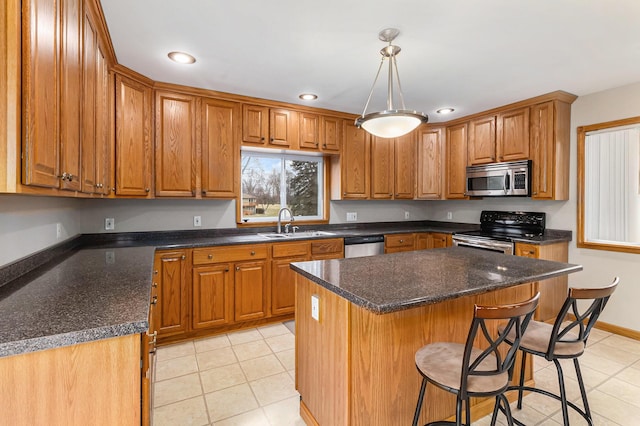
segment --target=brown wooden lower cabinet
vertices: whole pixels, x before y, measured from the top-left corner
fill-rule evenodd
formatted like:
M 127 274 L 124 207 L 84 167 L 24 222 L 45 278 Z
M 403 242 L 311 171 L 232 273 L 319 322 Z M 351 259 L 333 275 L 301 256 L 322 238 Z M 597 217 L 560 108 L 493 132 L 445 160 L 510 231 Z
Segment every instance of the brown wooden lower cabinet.
M 232 265 L 227 263 L 217 264 L 193 268 L 192 283 L 193 287 L 192 308 L 192 322 L 191 326 L 195 330 L 203 329 L 231 323 L 234 317 L 233 312 L 233 285 L 231 271 Z
M 234 320 L 237 322 L 260 319 L 267 317 L 267 299 L 266 288 L 268 277 L 268 268 L 266 260 L 238 263 L 235 265 L 234 282 Z
M 428 233 L 416 233 L 416 245 L 415 249 L 418 250 L 430 249 L 439 248 L 444 248 L 452 246 L 452 234 L 442 233 L 430 232 Z
M 158 285 L 157 322 L 157 328 L 159 336 L 163 337 L 182 334 L 188 331 L 190 284 L 190 271 L 188 258 L 191 250 L 177 250 L 175 251 L 158 251 L 155 256 L 154 271 Z
M 411 232 L 406 234 L 397 234 L 385 235 L 384 251 L 386 254 L 407 251 L 411 251 L 415 249 L 415 236 Z
M 555 277 L 534 283 L 536 290 L 540 292 L 540 302 L 535 314 L 535 319 L 539 321 L 546 321 L 555 319 L 563 304 L 568 294 L 568 276 Z M 515 255 L 539 259 L 550 260 L 562 262 L 568 262 L 568 242 L 561 242 L 552 244 L 540 245 L 516 242 L 515 247 Z
M 274 315 L 293 313 L 295 309 L 295 277 L 296 273 L 289 267 L 290 263 L 297 262 L 301 262 L 309 260 L 308 256 L 295 257 L 280 259 L 276 259 L 272 261 L 271 292 L 271 313 Z

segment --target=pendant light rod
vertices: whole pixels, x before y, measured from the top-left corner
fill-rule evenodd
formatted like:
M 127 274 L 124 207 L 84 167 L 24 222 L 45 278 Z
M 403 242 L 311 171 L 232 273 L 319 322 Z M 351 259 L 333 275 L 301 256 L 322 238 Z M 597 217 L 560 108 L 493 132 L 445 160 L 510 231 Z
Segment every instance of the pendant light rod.
M 428 119 L 426 114 L 406 109 L 398 71 L 396 56 L 400 53 L 401 47 L 391 44 L 400 32 L 396 29 L 389 28 L 381 31 L 378 36 L 380 40 L 389 44 L 379 51 L 382 56 L 381 61 L 363 111 L 362 115 L 356 119 L 355 125 L 376 136 L 387 138 L 399 137 L 410 132 L 422 123 L 426 123 Z M 385 59 L 389 60 L 388 68 L 387 97 L 386 110 L 366 114 Z M 394 109 L 394 72 L 398 87 L 401 109 Z

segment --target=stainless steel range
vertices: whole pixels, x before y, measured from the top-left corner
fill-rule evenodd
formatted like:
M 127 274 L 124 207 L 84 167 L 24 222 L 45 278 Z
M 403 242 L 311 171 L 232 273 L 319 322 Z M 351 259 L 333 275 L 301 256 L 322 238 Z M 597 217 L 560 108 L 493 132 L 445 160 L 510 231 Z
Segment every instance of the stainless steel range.
M 480 219 L 481 231 L 475 231 L 453 234 L 453 245 L 462 246 L 504 253 L 512 255 L 514 252 L 514 238 L 528 238 L 538 236 L 543 234 L 546 226 L 546 213 L 542 212 L 519 212 L 497 211 L 482 211 Z

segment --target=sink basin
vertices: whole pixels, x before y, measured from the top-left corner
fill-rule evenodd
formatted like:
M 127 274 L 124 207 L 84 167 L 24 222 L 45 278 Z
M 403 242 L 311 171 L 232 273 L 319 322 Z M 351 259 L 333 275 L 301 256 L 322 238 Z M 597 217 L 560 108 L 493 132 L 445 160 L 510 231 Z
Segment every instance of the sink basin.
M 337 234 L 325 231 L 300 231 L 293 233 L 258 233 L 257 235 L 264 238 L 271 239 L 288 239 L 305 238 L 309 238 L 325 236 L 332 236 Z

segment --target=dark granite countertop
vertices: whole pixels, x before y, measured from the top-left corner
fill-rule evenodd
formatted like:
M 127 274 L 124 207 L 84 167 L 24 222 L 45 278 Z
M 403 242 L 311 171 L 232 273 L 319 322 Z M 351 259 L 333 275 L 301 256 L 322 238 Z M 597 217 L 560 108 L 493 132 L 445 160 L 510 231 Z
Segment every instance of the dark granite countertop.
M 55 264 L 45 265 L 15 280 L 0 288 L 0 356 L 6 356 L 63 346 L 106 338 L 145 332 L 148 328 L 149 300 L 152 280 L 154 247 L 137 247 L 133 248 L 87 249 L 70 252 Z
M 256 228 L 93 234 L 85 234 L 0 268 L 0 315 L 3 319 L 0 329 L 0 357 L 123 335 L 144 332 L 148 327 L 148 307 L 153 265 L 154 249 L 193 248 L 224 245 L 268 243 L 294 241 L 298 239 L 267 239 L 256 234 L 275 230 L 271 227 Z M 316 238 L 336 238 L 367 235 L 424 232 L 455 233 L 479 229 L 479 225 L 472 224 L 428 221 L 302 226 L 300 230 L 324 230 L 335 234 Z M 571 240 L 571 231 L 551 231 L 547 235 L 523 241 L 539 244 Z
M 309 279 L 357 305 L 379 314 L 387 313 L 440 302 L 458 297 L 486 292 L 519 284 L 541 280 L 582 270 L 582 266 L 565 263 L 519 257 L 462 247 L 451 247 L 442 249 L 426 250 L 357 258 L 292 263 L 291 268 Z

